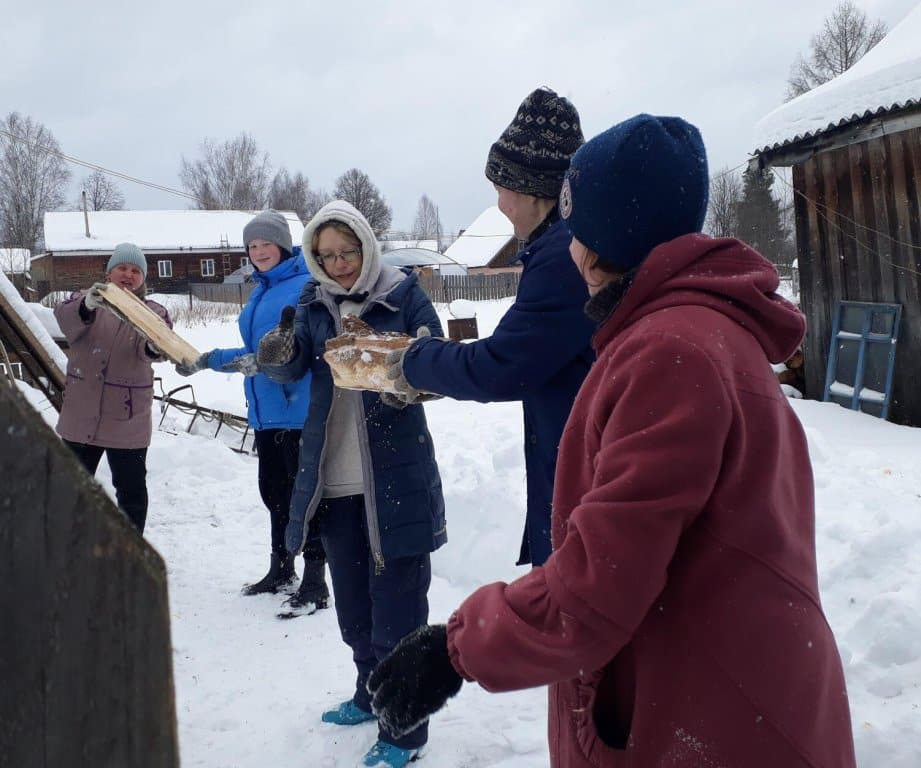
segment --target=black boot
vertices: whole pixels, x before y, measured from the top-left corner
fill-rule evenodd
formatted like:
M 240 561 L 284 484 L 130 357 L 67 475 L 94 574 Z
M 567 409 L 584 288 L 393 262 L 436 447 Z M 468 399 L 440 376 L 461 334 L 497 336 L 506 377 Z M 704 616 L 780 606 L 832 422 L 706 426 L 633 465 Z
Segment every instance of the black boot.
M 284 609 L 277 614 L 278 618 L 294 618 L 298 616 L 310 615 L 321 609 L 328 608 L 329 591 L 325 579 L 325 560 L 305 560 L 304 574 L 296 593 L 284 602 Z
M 256 583 L 245 585 L 242 590 L 243 594 L 249 596 L 270 593 L 275 593 L 292 582 L 294 578 L 293 557 L 286 553 L 282 555 L 273 552 L 271 556 L 270 568 L 265 577 Z

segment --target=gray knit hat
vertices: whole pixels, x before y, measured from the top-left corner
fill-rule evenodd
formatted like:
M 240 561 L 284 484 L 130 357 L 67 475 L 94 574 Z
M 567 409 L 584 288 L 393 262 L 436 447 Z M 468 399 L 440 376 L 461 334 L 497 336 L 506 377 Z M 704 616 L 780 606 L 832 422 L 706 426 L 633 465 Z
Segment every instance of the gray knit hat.
M 485 172 L 488 179 L 501 187 L 539 198 L 556 199 L 559 195 L 565 173 L 574 154 L 584 142 L 578 113 L 572 103 L 549 88 L 539 88 L 528 95 L 520 105 L 512 122 L 490 149 Z
M 146 281 L 147 271 L 147 264 L 145 256 L 140 247 L 132 243 L 127 242 L 116 245 L 106 267 L 106 274 L 110 273 L 118 264 L 129 264 L 137 266 L 142 272 Z
M 290 229 L 284 216 L 274 209 L 266 209 L 256 216 L 243 228 L 243 236 L 244 246 L 247 247 L 252 240 L 259 239 L 275 244 L 289 256 L 292 254 L 292 239 Z

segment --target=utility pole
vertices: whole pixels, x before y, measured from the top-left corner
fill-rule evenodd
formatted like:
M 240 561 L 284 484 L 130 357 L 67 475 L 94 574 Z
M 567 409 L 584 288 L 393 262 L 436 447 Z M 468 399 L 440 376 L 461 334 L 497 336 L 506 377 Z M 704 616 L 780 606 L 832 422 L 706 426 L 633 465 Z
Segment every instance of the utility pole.
M 91 237 L 90 232 L 88 215 L 87 198 L 86 190 L 84 189 L 82 192 L 83 209 L 85 221 L 85 235 L 88 239 Z

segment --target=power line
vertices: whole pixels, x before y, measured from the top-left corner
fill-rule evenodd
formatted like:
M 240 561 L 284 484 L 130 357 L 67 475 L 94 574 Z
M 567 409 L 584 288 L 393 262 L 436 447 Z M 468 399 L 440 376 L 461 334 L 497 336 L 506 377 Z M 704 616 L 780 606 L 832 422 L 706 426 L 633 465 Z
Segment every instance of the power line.
M 0 128 L 0 133 L 15 141 L 25 144 L 32 149 L 52 155 L 71 163 L 108 174 L 117 178 L 188 199 L 196 200 L 195 196 L 183 191 L 135 177 L 125 173 L 107 168 L 66 154 L 53 148 L 36 144 L 30 144 L 27 138 L 14 134 L 6 129 Z

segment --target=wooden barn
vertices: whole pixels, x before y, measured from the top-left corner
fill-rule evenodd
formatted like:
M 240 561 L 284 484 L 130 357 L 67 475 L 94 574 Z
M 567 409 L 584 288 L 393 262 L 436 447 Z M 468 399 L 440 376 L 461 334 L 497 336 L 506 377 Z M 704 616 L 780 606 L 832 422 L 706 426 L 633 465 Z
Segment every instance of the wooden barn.
M 51 291 L 68 291 L 86 287 L 100 278 L 115 245 L 126 241 L 136 243 L 146 254 L 148 266 L 148 286 L 151 291 L 170 293 L 185 291 L 189 283 L 222 282 L 225 277 L 249 262 L 242 239 L 243 228 L 257 212 L 236 211 L 177 210 L 173 211 L 140 211 L 50 212 L 44 216 L 44 238 L 46 253 L 32 258 L 32 275 L 39 299 Z M 288 221 L 294 244 L 300 244 L 304 227 L 294 212 L 282 212 Z
M 921 426 L 921 230 L 921 45 L 921 4 L 855 66 L 837 78 L 778 108 L 757 124 L 753 165 L 792 168 L 801 305 L 808 322 L 805 356 L 806 396 L 834 402 L 906 424 Z

